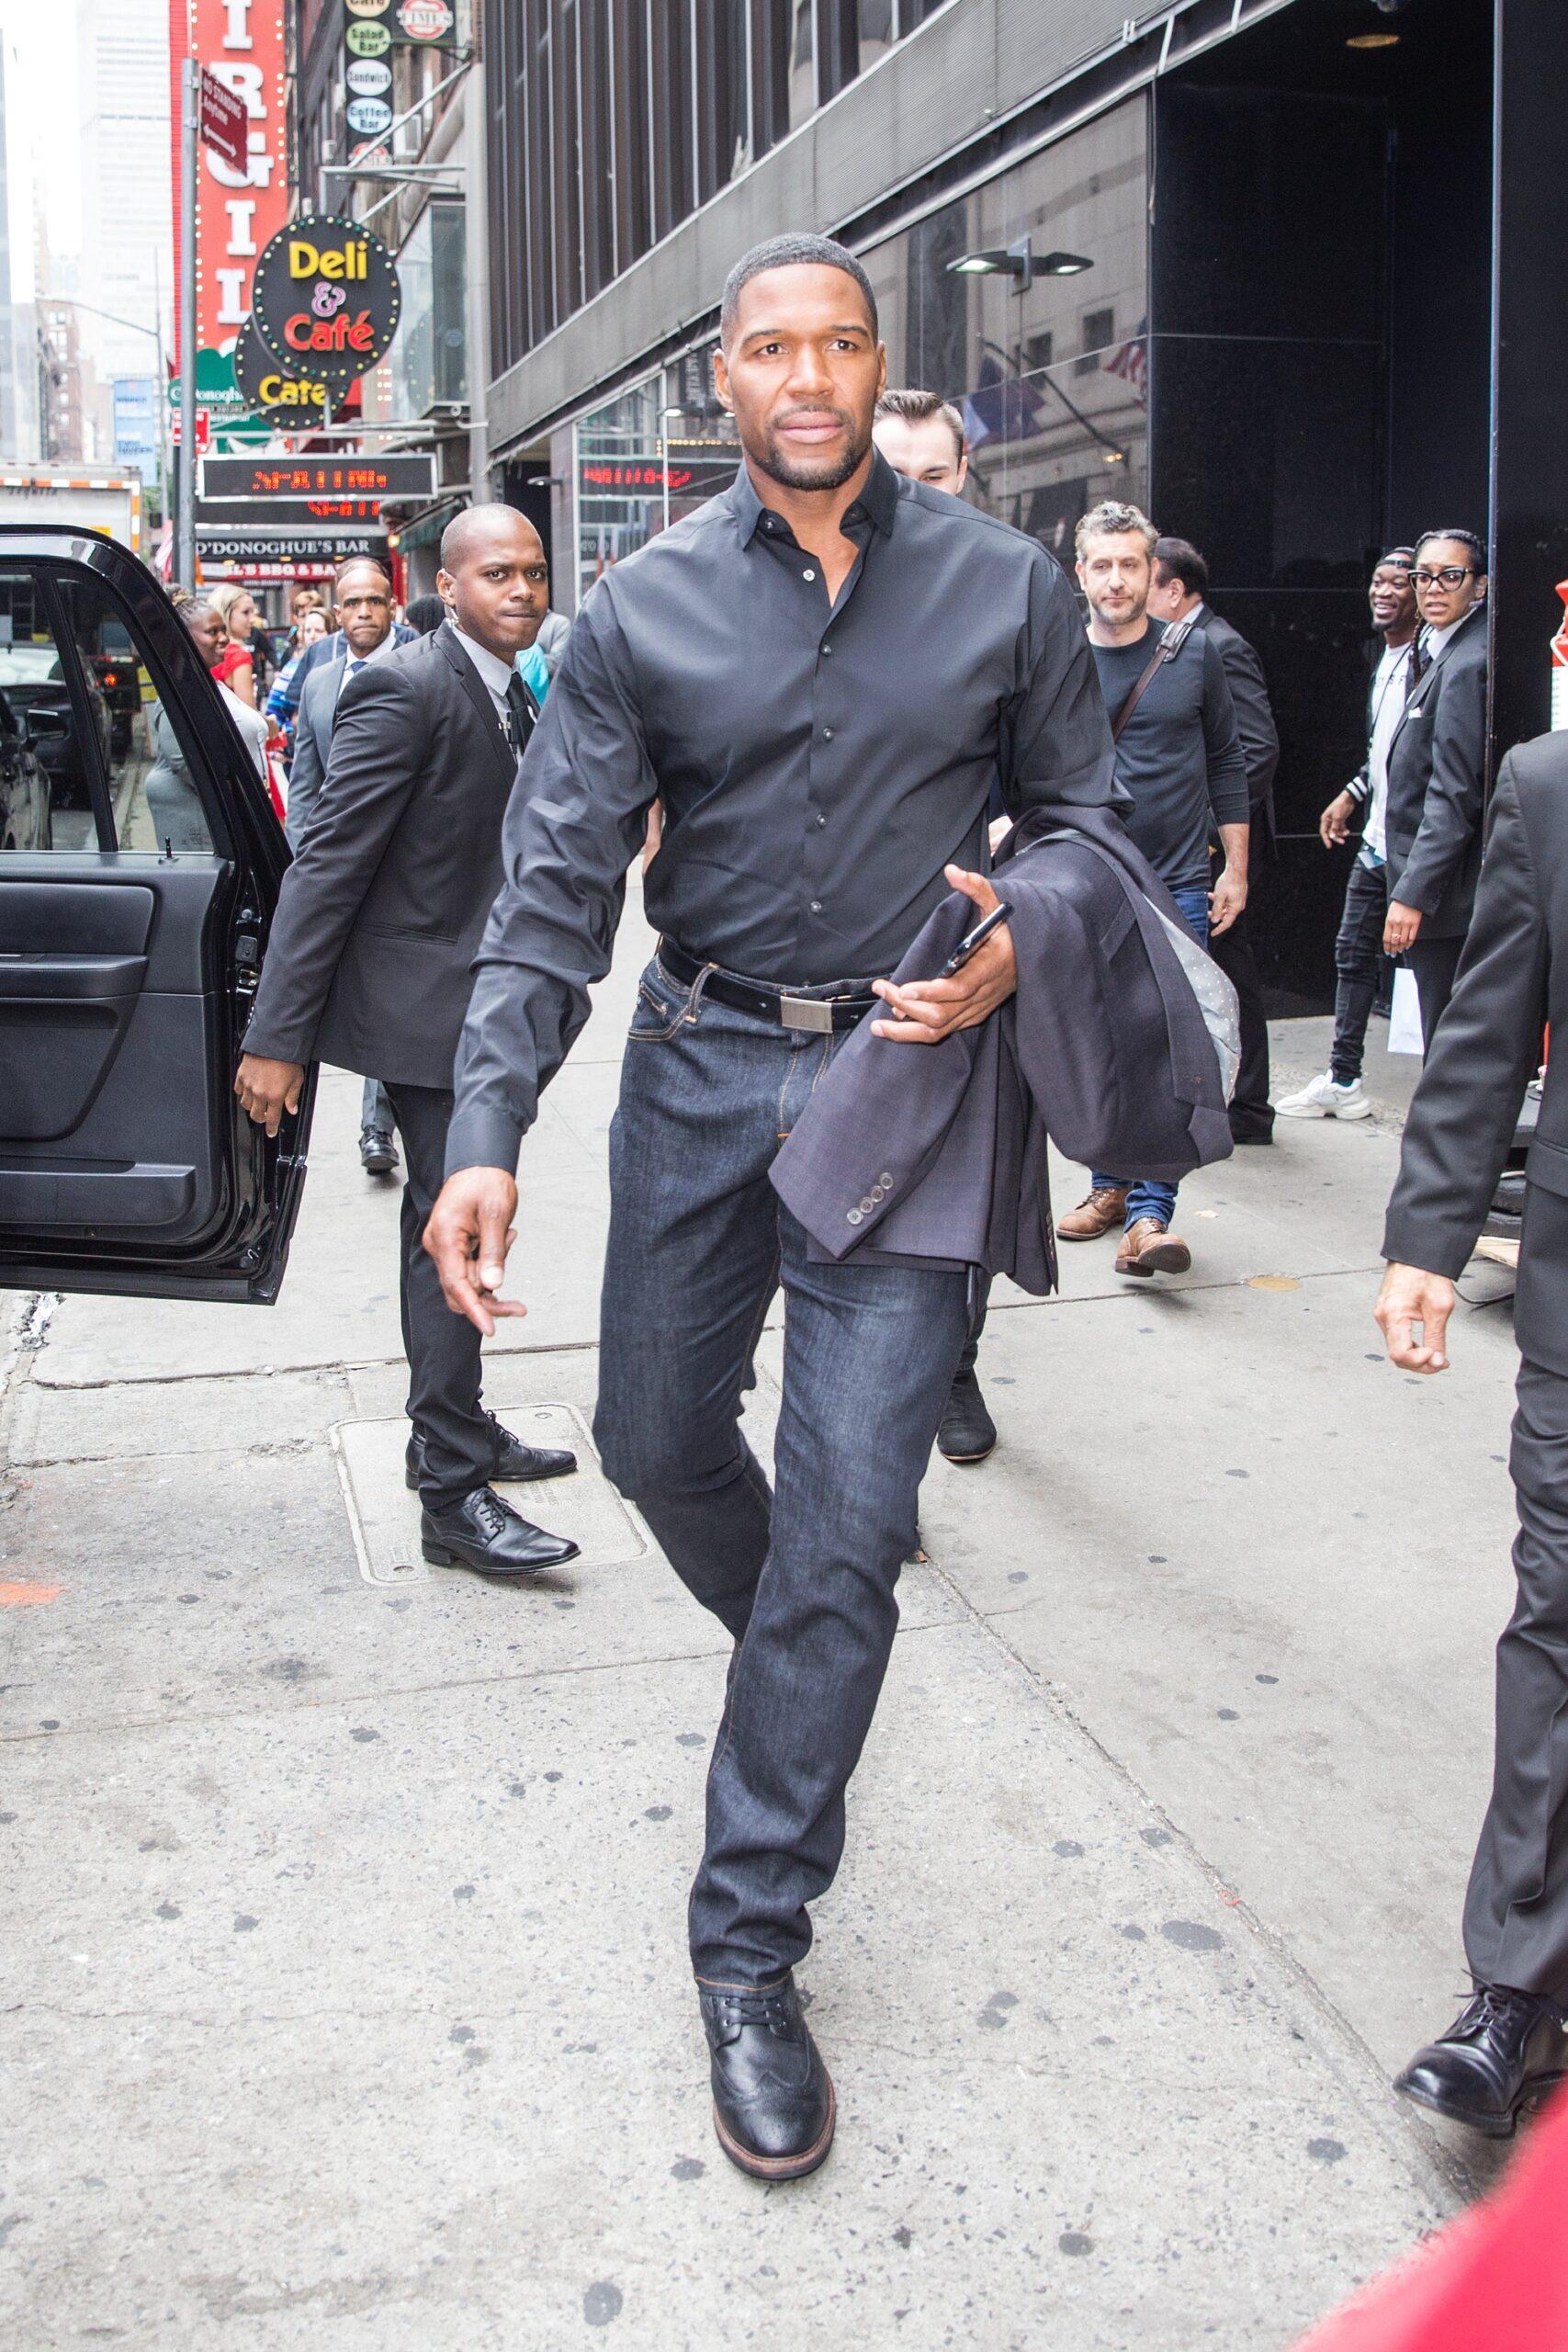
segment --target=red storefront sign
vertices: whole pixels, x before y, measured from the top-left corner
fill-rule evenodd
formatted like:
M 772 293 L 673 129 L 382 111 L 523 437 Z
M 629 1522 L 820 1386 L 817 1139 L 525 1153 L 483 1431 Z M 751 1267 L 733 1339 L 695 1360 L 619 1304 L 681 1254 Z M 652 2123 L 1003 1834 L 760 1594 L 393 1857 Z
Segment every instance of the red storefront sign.
M 276 0 L 169 0 L 174 209 L 172 234 L 177 293 L 183 191 L 181 184 L 181 71 L 185 59 L 195 56 L 243 103 L 246 119 L 246 153 L 235 164 L 204 142 L 198 163 L 197 235 L 197 383 L 206 398 L 207 379 L 218 390 L 217 355 L 228 352 L 249 310 L 254 261 L 288 215 L 283 9 Z

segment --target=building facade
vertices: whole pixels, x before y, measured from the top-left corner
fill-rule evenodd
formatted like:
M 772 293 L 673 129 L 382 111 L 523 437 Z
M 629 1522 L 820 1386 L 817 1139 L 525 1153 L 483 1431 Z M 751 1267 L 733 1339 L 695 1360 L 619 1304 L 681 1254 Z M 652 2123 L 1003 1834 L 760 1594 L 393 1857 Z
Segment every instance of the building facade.
M 570 610 L 592 580 L 728 478 L 734 444 L 710 389 L 718 297 L 728 266 L 758 238 L 794 227 L 831 231 L 861 255 L 876 288 L 892 381 L 925 384 L 961 404 L 974 451 L 969 495 L 1068 560 L 1075 517 L 1101 495 L 1130 496 L 1210 556 L 1216 603 L 1260 648 L 1280 723 L 1280 849 L 1259 914 L 1278 1010 L 1323 1003 L 1341 876 L 1316 842 L 1317 814 L 1363 753 L 1368 567 L 1383 544 L 1444 523 L 1495 533 L 1497 741 L 1544 727 L 1554 579 L 1568 571 L 1568 464 L 1540 458 L 1557 310 L 1548 229 L 1567 133 L 1543 97 L 1561 62 L 1557 0 L 491 0 L 485 16 L 490 369 L 485 405 L 491 487 L 549 515 L 556 603 Z M 1012 248 L 1010 267 L 976 276 L 953 264 Z

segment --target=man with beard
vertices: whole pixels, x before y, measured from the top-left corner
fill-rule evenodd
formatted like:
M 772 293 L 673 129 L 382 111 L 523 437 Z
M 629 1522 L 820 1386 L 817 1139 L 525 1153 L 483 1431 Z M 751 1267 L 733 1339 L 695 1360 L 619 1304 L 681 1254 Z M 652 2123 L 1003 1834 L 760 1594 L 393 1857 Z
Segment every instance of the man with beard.
M 737 1643 L 708 1786 L 706 1847 L 691 1897 L 690 1928 L 721 2144 L 739 2167 L 764 2180 L 808 2173 L 831 2144 L 834 2095 L 792 1980 L 812 1938 L 807 1905 L 831 1883 L 844 1840 L 845 1791 L 874 1710 L 897 1623 L 896 1582 L 914 1544 L 916 1497 L 969 1322 L 968 1272 L 959 1265 L 821 1263 L 768 1182 L 772 1161 L 844 1034 L 875 1012 L 877 1035 L 919 1046 L 983 1022 L 1015 989 L 1015 951 L 1004 923 L 953 978 L 896 987 L 886 977 L 950 889 L 995 909 L 984 869 L 987 797 L 999 772 L 1008 808 L 1108 806 L 1114 795 L 1110 734 L 1069 587 L 1042 547 L 956 499 L 897 476 L 871 440 L 886 369 L 870 281 L 844 247 L 805 234 L 755 247 L 726 282 L 715 385 L 737 422 L 744 459 L 732 488 L 604 575 L 582 603 L 507 816 L 504 886 L 481 945 L 461 1053 L 446 1183 L 425 1237 L 451 1303 L 486 1331 L 517 1305 L 497 1299 L 515 1211 L 517 1148 L 607 968 L 626 874 L 657 797 L 666 822 L 644 899 L 662 939 L 638 993 L 614 1128 L 596 1433 L 608 1475 L 643 1510 L 676 1571 Z M 738 1428 L 765 1312 L 781 1283 L 787 1302 L 784 1364 L 773 1490 Z

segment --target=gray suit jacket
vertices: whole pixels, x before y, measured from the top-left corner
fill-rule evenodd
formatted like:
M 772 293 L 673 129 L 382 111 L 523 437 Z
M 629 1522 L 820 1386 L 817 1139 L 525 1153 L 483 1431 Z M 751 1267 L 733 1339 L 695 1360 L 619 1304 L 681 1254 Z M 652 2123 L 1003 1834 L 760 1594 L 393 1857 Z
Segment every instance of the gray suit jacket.
M 1568 735 L 1557 732 L 1517 746 L 1504 761 L 1494 796 L 1472 920 L 1452 997 L 1431 1046 L 1405 1126 L 1399 1174 L 1390 1201 L 1383 1239 L 1384 1257 L 1452 1277 L 1462 1272 L 1484 1221 L 1515 1134 L 1526 1086 L 1540 1065 L 1546 1023 L 1557 1032 L 1535 1132 L 1527 1159 L 1527 1197 L 1515 1307 L 1515 1328 L 1525 1356 L 1568 1377 L 1568 1054 L 1558 1041 L 1568 1039 Z
M 1197 999 L 1160 918 L 1185 936 L 1190 953 L 1235 1012 L 1234 990 L 1201 957 L 1168 893 L 1109 809 L 1048 807 L 1032 810 L 1009 839 L 995 886 L 1008 906 L 1018 966 L 1018 992 L 985 1023 L 926 1049 L 877 1038 L 866 1019 L 839 1050 L 772 1167 L 771 1181 L 822 1259 L 977 1265 L 1040 1295 L 1055 1285 L 1055 1261 L 1046 1168 L 1047 1134 L 1072 1159 L 1174 1180 L 1233 1150 L 1220 1065 Z M 896 977 L 931 977 L 974 919 L 972 904 L 955 893 L 933 910 Z
M 308 820 L 315 807 L 329 756 L 335 709 L 347 662 L 341 650 L 335 658 L 316 667 L 307 678 L 300 697 L 295 730 L 293 757 L 289 772 L 286 832 L 291 850 L 298 853 Z
M 1255 649 L 1236 629 L 1205 603 L 1198 612 L 1198 624 L 1219 652 L 1232 697 L 1247 778 L 1251 823 L 1272 838 L 1274 821 L 1273 787 L 1280 754 L 1280 745 L 1261 662 Z
M 1479 869 L 1485 770 L 1488 648 L 1486 607 L 1475 606 L 1408 695 L 1391 744 L 1388 760 L 1387 847 L 1391 898 L 1423 913 L 1423 938 L 1462 936 L 1470 922 Z
M 449 1090 L 479 935 L 502 878 L 501 829 L 518 767 L 490 694 L 450 628 L 444 627 L 372 664 L 345 684 L 337 701 L 324 776 L 280 896 L 245 1043 L 248 1051 L 285 1060 L 323 1059 L 387 1081 Z

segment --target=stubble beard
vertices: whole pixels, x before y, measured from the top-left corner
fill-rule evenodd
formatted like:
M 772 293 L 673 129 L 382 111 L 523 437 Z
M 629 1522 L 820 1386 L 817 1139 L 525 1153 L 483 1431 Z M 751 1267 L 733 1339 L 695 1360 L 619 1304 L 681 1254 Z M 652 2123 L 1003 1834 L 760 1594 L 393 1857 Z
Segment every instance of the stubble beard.
M 784 489 L 804 492 L 831 491 L 844 485 L 861 466 L 873 445 L 869 427 L 858 446 L 852 441 L 852 424 L 839 412 L 833 412 L 852 435 L 850 445 L 840 458 L 818 461 L 789 458 L 781 450 L 773 433 L 767 434 L 758 461 L 763 472 Z

